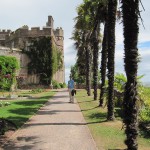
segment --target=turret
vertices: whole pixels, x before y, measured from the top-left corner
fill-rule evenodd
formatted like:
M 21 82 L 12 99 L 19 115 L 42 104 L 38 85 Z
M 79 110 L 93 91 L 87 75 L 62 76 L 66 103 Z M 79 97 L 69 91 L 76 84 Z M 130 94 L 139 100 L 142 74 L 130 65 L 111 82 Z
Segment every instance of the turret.
M 47 27 L 51 27 L 53 30 L 54 21 L 52 16 L 48 16 L 48 22 L 46 24 Z
M 64 35 L 63 30 L 61 27 L 59 28 L 57 28 L 54 32 L 56 37 L 62 37 L 62 39 Z

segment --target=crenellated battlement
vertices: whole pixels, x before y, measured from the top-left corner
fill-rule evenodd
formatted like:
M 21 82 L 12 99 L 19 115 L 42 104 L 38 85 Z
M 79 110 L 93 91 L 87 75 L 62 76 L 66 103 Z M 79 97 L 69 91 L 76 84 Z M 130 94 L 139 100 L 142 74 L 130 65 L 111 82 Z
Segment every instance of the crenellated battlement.
M 60 29 L 58 26 L 56 30 L 54 30 L 54 32 L 55 36 L 62 37 L 64 36 L 63 30 L 60 26 Z
M 29 43 L 29 40 L 32 38 L 36 38 L 44 36 L 52 36 L 55 42 L 58 46 L 63 47 L 63 35 L 64 37 L 63 29 L 58 27 L 59 28 L 54 29 L 54 21 L 52 16 L 48 16 L 48 21 L 46 22 L 46 26 L 42 27 L 43 28 L 37 27 L 31 27 L 31 29 L 26 25 L 24 25 L 16 30 L 12 32 L 11 30 L 6 30 L 4 29 L 0 30 L 0 45 L 3 46 L 11 47 L 22 48 L 27 44 L 24 43 Z
M 8 34 L 12 31 L 9 29 L 5 30 L 7 29 L 0 29 L 0 34 Z

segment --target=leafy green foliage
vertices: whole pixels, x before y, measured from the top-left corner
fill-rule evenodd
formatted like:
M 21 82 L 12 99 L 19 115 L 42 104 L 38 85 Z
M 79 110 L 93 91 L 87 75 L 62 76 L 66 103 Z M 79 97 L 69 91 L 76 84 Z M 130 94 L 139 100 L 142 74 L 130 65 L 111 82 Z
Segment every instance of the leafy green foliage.
M 150 114 L 150 88 L 146 87 L 143 86 L 140 80 L 144 75 L 142 75 L 137 77 L 138 85 L 138 92 L 139 100 L 137 102 L 137 106 L 138 106 L 140 110 L 139 115 L 139 119 L 142 124 L 142 122 L 145 123 L 150 122 L 150 116 L 149 118 Z M 120 92 L 124 92 L 125 85 L 127 81 L 127 80 L 124 74 L 120 73 L 117 73 L 115 76 L 115 82 L 114 84 L 116 89 Z M 116 98 L 115 103 L 119 103 L 122 104 L 123 96 L 121 99 L 117 99 Z M 121 102 L 118 102 L 119 101 Z M 121 105 L 120 106 L 121 108 Z
M 70 76 L 74 79 L 75 82 L 79 84 L 80 83 L 85 83 L 85 77 L 79 74 L 79 69 L 77 68 L 79 68 L 77 64 L 77 63 L 73 66 L 71 66 Z
M 9 102 L 2 102 L 2 100 L 0 103 L 0 107 L 4 107 L 7 106 L 12 104 Z
M 146 123 L 150 123 L 150 116 L 149 118 L 150 114 L 150 88 L 148 87 L 141 86 L 139 87 L 140 91 L 140 97 L 143 101 L 144 103 L 141 108 L 140 111 L 140 122 Z
M 59 83 L 60 87 L 62 88 L 66 88 L 67 87 L 66 83 Z
M 62 55 L 61 51 L 56 48 L 53 44 L 52 37 L 40 37 L 42 38 L 32 40 L 32 44 L 29 51 L 24 51 L 29 57 L 31 61 L 28 65 L 28 69 L 30 74 L 36 74 L 40 76 L 40 81 L 42 84 L 49 85 L 51 82 L 53 76 L 56 72 L 58 69 L 62 68 Z
M 116 89 L 120 91 L 120 92 L 124 91 L 124 87 L 126 82 L 127 82 L 127 80 L 124 74 L 120 73 L 116 73 L 114 83 L 115 88 L 118 88 Z
M 0 90 L 10 90 L 12 85 L 15 84 L 16 80 L 15 77 L 17 68 L 18 70 L 19 68 L 19 64 L 16 58 L 15 57 L 7 56 L 0 56 Z
M 52 84 L 54 89 L 66 88 L 67 87 L 66 83 L 59 83 L 55 80 L 52 80 Z
M 150 105 L 149 107 L 148 105 L 144 107 L 140 112 L 140 121 L 145 123 L 146 122 L 150 123 Z
M 120 91 L 120 92 L 124 91 L 125 85 L 127 81 L 127 80 L 126 76 L 122 73 L 116 73 L 115 76 L 114 84 L 115 88 L 118 88 L 116 89 Z M 142 76 L 138 76 L 137 78 L 139 89 L 140 90 L 142 89 L 139 87 L 143 87 L 141 81 L 141 77 L 142 79 L 144 75 L 140 75 Z
M 54 89 L 60 89 L 61 87 L 61 85 L 55 80 L 53 80 L 52 83 Z

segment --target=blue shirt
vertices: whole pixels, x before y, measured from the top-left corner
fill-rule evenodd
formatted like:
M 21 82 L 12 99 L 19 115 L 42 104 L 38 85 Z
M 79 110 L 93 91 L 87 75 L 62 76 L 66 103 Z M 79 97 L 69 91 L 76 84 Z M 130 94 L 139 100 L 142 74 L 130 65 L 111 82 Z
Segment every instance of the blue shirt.
M 68 83 L 68 88 L 70 89 L 74 89 L 74 80 L 69 80 Z

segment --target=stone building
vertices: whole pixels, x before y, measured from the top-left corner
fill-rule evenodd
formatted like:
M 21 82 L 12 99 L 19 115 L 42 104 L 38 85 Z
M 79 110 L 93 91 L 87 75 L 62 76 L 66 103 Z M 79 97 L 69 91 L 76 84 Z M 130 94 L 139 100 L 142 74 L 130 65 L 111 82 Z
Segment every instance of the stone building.
M 40 37 L 49 37 L 51 36 L 53 41 L 52 41 L 54 45 L 55 46 L 62 52 L 63 60 L 63 68 L 57 71 L 53 77 L 53 79 L 61 83 L 63 83 L 65 82 L 65 78 L 64 60 L 64 41 L 63 43 L 64 37 L 63 30 L 61 27 L 56 29 L 54 29 L 54 21 L 52 17 L 53 16 L 48 16 L 48 21 L 45 26 L 41 29 L 39 28 L 41 27 L 31 27 L 31 29 L 26 25 L 23 26 L 15 31 L 8 30 L 4 30 L 0 31 L 0 55 L 7 55 L 14 56 L 19 60 L 21 68 L 18 73 L 18 76 L 20 76 L 24 77 L 24 84 L 38 84 L 39 82 L 39 75 L 35 74 L 33 75 L 29 75 L 27 66 L 30 61 L 30 60 L 27 55 L 22 53 L 22 49 L 30 50 L 29 49 L 29 47 L 31 43 L 31 41 L 34 37 L 36 39 Z

